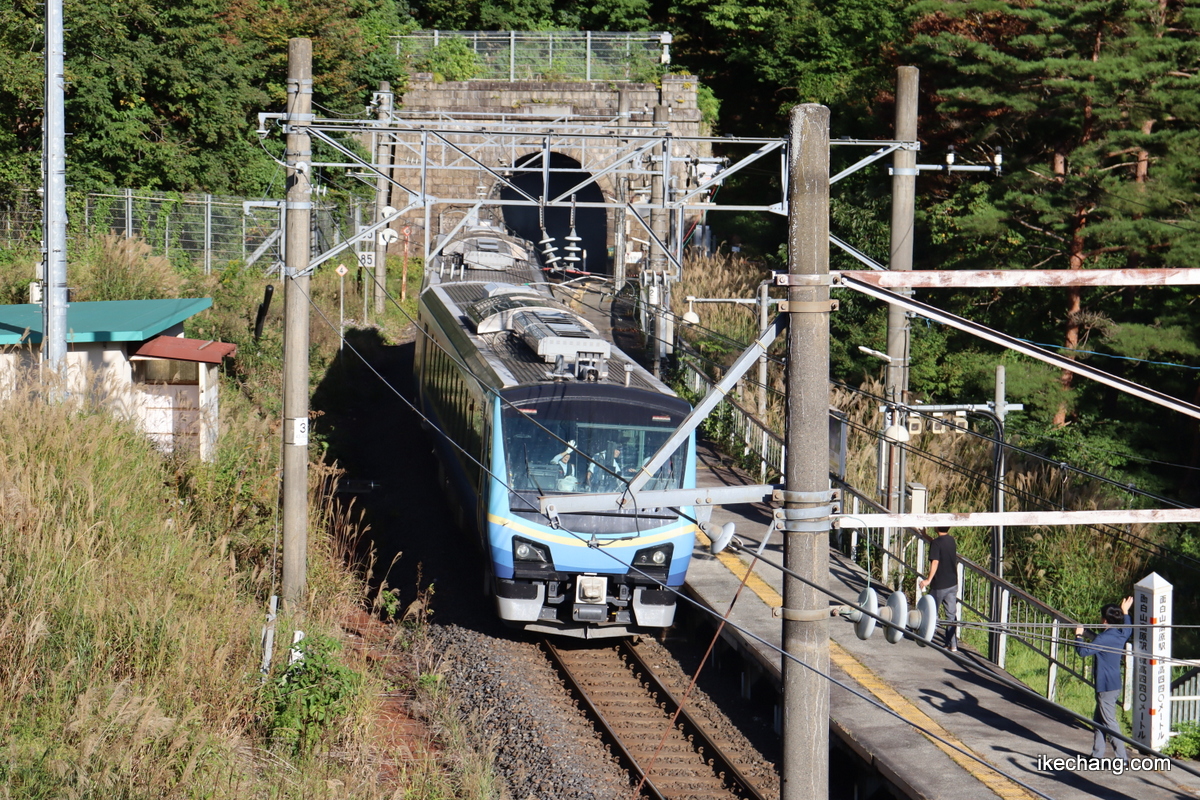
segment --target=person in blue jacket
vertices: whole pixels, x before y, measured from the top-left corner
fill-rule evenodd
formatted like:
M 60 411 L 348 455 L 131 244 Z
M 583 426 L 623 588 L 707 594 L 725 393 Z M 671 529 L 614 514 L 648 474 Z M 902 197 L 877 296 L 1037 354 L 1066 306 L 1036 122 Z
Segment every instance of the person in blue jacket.
M 1106 738 L 1111 741 L 1116 757 L 1122 761 L 1128 760 L 1125 745 L 1121 739 L 1105 734 L 1104 729 L 1119 730 L 1115 712 L 1115 704 L 1122 687 L 1121 674 L 1121 664 L 1124 653 L 1124 645 L 1132 635 L 1131 618 L 1128 614 L 1134 598 L 1128 596 L 1119 606 L 1111 604 L 1104 606 L 1102 610 L 1103 629 L 1088 645 L 1083 638 L 1084 627 L 1075 627 L 1075 646 L 1081 657 L 1096 657 L 1095 681 L 1096 697 L 1096 707 L 1093 719 L 1097 724 L 1091 758 L 1102 758 L 1106 751 Z

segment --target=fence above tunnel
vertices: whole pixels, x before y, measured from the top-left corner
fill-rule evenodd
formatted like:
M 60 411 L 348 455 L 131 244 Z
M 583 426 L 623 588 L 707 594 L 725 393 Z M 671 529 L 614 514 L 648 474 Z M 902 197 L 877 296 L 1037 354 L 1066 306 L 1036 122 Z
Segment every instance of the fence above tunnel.
M 393 38 L 396 54 L 417 71 L 437 72 L 437 50 L 451 40 L 466 44 L 474 59 L 471 63 L 457 65 L 473 79 L 502 80 L 589 81 L 593 80 L 652 81 L 670 61 L 671 34 L 662 32 L 520 31 L 451 31 L 425 30 Z

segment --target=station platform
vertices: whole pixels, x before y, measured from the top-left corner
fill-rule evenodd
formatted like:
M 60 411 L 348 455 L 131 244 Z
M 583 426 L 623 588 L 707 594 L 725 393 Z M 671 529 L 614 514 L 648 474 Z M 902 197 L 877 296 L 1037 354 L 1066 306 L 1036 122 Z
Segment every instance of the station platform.
M 1137 798 L 1141 800 L 1180 800 L 1200 797 L 1200 778 L 1177 767 L 1159 772 L 1055 770 L 1044 761 L 1090 755 L 1093 731 L 1047 702 L 1004 684 L 1013 681 L 983 657 L 963 646 L 956 655 L 907 640 L 892 645 L 885 640 L 881 624 L 869 640 L 859 640 L 851 623 L 835 617 L 829 621 L 831 675 L 839 684 L 830 687 L 830 732 L 878 770 L 899 791 L 913 798 L 960 800 L 978 798 Z M 727 644 L 740 652 L 749 671 L 760 671 L 760 678 L 781 687 L 781 620 L 771 617 L 771 608 L 782 605 L 783 574 L 777 569 L 760 562 L 755 565 L 721 635 Z M 690 597 L 720 616 L 725 614 L 753 558 L 748 553 L 727 551 L 714 558 L 705 546 L 697 545 L 686 588 Z M 712 521 L 717 527 L 732 520 L 745 547 L 756 550 L 768 528 L 771 512 L 764 506 L 746 505 L 715 508 Z M 699 452 L 697 483 L 702 487 L 756 483 L 703 446 Z M 865 585 L 866 574 L 855 564 L 831 548 L 829 590 L 852 602 Z M 783 536 L 774 532 L 766 543 L 762 556 L 777 564 L 783 564 Z M 919 732 L 914 724 L 978 758 L 982 763 Z M 881 606 L 888 594 L 881 590 Z

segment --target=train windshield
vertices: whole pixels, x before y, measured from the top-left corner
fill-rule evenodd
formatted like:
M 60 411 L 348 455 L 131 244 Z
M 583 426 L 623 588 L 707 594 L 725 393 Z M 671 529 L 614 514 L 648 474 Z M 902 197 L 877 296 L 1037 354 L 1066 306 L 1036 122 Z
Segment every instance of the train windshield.
M 632 477 L 653 456 L 674 430 L 687 412 L 677 407 L 657 409 L 647 403 L 634 403 L 627 399 L 542 397 L 528 400 L 516 400 L 502 411 L 504 440 L 509 484 L 514 491 L 539 493 L 615 491 Z M 685 441 L 646 486 L 650 489 L 680 489 L 689 444 Z

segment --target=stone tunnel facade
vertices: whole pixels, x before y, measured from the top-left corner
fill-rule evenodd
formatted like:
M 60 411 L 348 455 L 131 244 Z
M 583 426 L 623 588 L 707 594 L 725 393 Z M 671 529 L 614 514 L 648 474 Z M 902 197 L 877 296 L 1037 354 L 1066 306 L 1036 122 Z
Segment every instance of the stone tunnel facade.
M 654 84 L 599 81 L 584 82 L 504 81 L 435 82 L 431 74 L 417 73 L 397 103 L 396 118 L 403 120 L 422 118 L 432 128 L 460 130 L 454 141 L 493 169 L 511 177 L 524 166 L 531 172 L 540 170 L 542 146 L 537 124 L 585 125 L 593 132 L 605 133 L 616 126 L 653 128 L 665 125 L 673 137 L 698 137 L 706 134 L 697 101 L 697 81 L 692 75 L 665 75 L 660 86 Z M 433 234 L 449 232 L 470 205 L 441 202 L 441 198 L 500 198 L 503 184 L 443 142 L 431 141 L 430 168 L 422 174 L 420 151 L 415 134 L 399 133 L 391 153 L 392 175 L 400 183 L 411 188 L 424 185 L 426 193 L 440 200 L 427 217 Z M 591 219 L 588 229 L 602 228 L 603 234 L 593 233 L 591 269 L 608 272 L 619 242 L 649 239 L 617 209 L 580 209 L 579 217 Z M 569 134 L 556 136 L 551 165 L 557 168 L 574 161 L 582 176 L 621 146 L 617 139 L 573 138 Z M 616 202 L 618 198 L 648 201 L 651 191 L 650 178 L 634 178 L 624 187 L 611 174 L 598 177 L 588 199 Z M 695 169 L 690 170 L 686 159 L 712 155 L 706 143 L 680 141 L 672 143 L 672 183 L 676 188 L 696 183 Z M 505 209 L 506 221 L 528 238 L 530 225 L 538 225 L 535 208 Z M 546 209 L 546 227 L 564 227 L 568 209 Z M 425 226 L 426 210 L 415 209 L 406 215 L 406 222 L 414 232 Z M 390 205 L 400 208 L 408 202 L 404 191 L 394 188 Z M 501 130 L 530 132 L 526 137 L 494 135 Z M 625 247 L 636 257 L 644 243 Z M 616 232 L 620 225 L 632 234 L 627 239 Z M 603 267 L 593 251 L 603 249 Z M 695 220 L 684 219 L 685 230 Z

